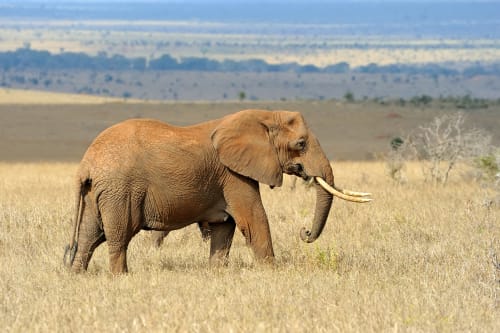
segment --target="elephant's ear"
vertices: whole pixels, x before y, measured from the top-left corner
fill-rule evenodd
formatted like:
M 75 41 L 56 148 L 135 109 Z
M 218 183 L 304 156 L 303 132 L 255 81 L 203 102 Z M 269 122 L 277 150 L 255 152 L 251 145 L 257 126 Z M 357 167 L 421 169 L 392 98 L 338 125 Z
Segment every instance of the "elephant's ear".
M 276 149 L 273 144 L 271 139 L 270 132 L 275 128 L 271 112 L 256 110 L 246 110 L 225 117 L 215 129 L 211 135 L 212 143 L 219 156 L 221 163 L 236 173 L 249 177 L 259 182 L 274 186 L 281 186 L 283 179 L 282 170 L 279 161 Z

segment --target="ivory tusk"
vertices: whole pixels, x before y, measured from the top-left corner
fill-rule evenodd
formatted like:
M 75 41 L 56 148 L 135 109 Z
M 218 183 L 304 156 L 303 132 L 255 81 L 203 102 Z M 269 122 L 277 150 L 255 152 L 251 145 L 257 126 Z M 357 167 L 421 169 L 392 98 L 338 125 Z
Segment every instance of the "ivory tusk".
M 370 198 L 362 198 L 358 196 L 348 195 L 350 194 L 343 193 L 331 186 L 325 181 L 320 177 L 315 177 L 316 182 L 321 186 L 327 191 L 333 195 L 338 197 L 344 200 L 353 202 L 362 203 L 369 202 L 373 200 Z M 351 191 L 347 191 L 351 193 L 353 193 Z M 353 192 L 355 193 L 360 193 L 358 192 Z
M 373 195 L 371 193 L 363 192 L 349 191 L 351 190 L 342 189 L 341 192 L 347 195 L 357 197 L 364 197 Z

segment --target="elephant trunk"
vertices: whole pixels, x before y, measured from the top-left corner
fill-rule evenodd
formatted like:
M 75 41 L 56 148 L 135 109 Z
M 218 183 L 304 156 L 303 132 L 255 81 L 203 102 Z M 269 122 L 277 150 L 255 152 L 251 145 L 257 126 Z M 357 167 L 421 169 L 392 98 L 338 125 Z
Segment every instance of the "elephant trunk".
M 314 242 L 321 234 L 325 226 L 332 203 L 333 199 L 333 195 L 317 184 L 315 184 L 316 188 L 316 201 L 315 212 L 312 224 L 311 230 L 306 230 L 306 228 L 302 228 L 300 232 L 300 236 L 303 241 L 309 243 Z M 331 167 L 328 162 L 328 167 L 324 167 L 323 174 L 322 178 L 329 184 L 333 186 L 334 179 L 333 174 Z
M 362 203 L 370 202 L 372 199 L 367 197 L 371 196 L 371 193 L 359 192 L 336 188 L 334 184 L 334 178 L 332 168 L 329 161 L 315 138 L 310 137 L 310 143 L 308 155 L 311 157 L 304 160 L 304 171 L 307 176 L 314 178 L 316 189 L 316 202 L 315 213 L 310 231 L 302 228 L 300 232 L 300 236 L 302 240 L 308 243 L 314 242 L 321 234 L 324 228 L 333 200 L 333 195 L 341 199 L 353 202 Z

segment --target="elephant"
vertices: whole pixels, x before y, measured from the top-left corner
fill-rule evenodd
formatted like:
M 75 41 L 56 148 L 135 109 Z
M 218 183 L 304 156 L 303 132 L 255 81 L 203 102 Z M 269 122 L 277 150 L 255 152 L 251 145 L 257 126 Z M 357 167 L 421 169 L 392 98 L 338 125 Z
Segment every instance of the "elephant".
M 257 262 L 273 263 L 275 258 L 268 220 L 260 195 L 259 183 L 275 188 L 282 185 L 284 173 L 305 179 L 314 179 L 316 190 L 315 212 L 310 230 L 302 227 L 299 238 L 308 243 L 315 241 L 321 234 L 326 222 L 334 196 L 354 202 L 370 202 L 370 193 L 348 191 L 335 188 L 332 168 L 318 141 L 299 112 L 256 110 L 238 111 L 221 118 L 186 127 L 178 127 L 153 119 L 129 119 L 107 128 L 96 137 L 83 156 L 76 175 L 75 208 L 74 224 L 70 242 L 66 247 L 63 261 L 73 272 L 85 271 L 96 247 L 107 240 L 110 271 L 115 274 L 128 272 L 127 249 L 130 241 L 140 230 L 171 231 L 199 222 L 210 226 L 210 264 L 227 264 L 236 226 L 243 235 Z
M 160 231 L 153 231 L 152 236 L 154 245 L 157 247 L 161 246 L 163 242 L 165 237 L 169 234 L 169 230 L 163 231 L 164 230 Z M 198 222 L 198 226 L 201 234 L 201 236 L 204 241 L 208 241 L 210 238 L 210 228 L 208 223 L 206 222 Z

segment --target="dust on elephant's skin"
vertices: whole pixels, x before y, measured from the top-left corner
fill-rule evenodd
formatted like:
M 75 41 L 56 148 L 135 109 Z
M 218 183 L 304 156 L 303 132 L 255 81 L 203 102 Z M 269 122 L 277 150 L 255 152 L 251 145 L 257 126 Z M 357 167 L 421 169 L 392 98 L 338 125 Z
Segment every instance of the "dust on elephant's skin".
M 268 221 L 259 192 L 259 183 L 281 187 L 284 173 L 307 179 L 318 176 L 333 187 L 334 179 L 331 167 L 317 140 L 306 124 L 300 113 L 285 111 L 244 110 L 219 119 L 187 127 L 176 127 L 156 120 L 132 119 L 115 125 L 103 131 L 88 148 L 80 164 L 76 178 L 74 231 L 68 252 L 73 253 L 67 263 L 75 271 L 86 270 L 94 250 L 104 241 L 108 242 L 110 269 L 113 273 L 127 272 L 127 247 L 132 237 L 142 229 L 168 232 L 197 222 L 208 227 L 210 231 L 210 262 L 215 263 L 226 263 L 236 227 L 241 231 L 258 260 L 273 261 L 274 255 Z M 332 194 L 316 184 L 317 192 L 315 216 L 310 231 L 301 231 L 302 238 L 311 243 L 321 234 L 332 203 Z

